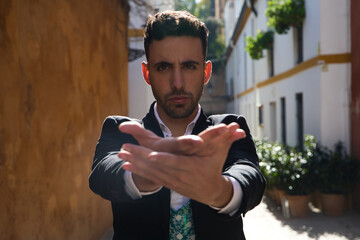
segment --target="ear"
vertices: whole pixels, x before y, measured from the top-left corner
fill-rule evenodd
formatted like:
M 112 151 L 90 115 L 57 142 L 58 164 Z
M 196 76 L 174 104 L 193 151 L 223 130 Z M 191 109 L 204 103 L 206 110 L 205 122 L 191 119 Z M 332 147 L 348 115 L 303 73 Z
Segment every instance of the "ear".
M 204 73 L 205 71 L 204 78 L 204 85 L 206 85 L 210 79 L 212 70 L 212 64 L 210 60 L 205 63 L 205 68 Z
M 145 80 L 148 85 L 151 85 L 149 77 L 148 63 L 144 62 L 142 62 L 142 71 L 144 80 Z

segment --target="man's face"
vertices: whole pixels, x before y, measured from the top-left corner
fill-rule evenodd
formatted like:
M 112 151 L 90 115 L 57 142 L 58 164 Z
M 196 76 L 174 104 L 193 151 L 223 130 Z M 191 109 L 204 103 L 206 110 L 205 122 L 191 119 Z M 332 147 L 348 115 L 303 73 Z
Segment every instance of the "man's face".
M 151 86 L 153 93 L 158 105 L 158 109 L 160 116 L 165 113 L 169 117 L 177 119 L 182 118 L 186 118 L 196 114 L 198 103 L 202 94 L 203 86 L 209 80 L 211 73 L 211 62 L 205 63 L 202 51 L 202 44 L 200 38 L 185 36 L 180 37 L 167 37 L 160 41 L 154 40 L 149 47 L 149 55 L 148 63 L 143 63 L 143 74 L 146 81 Z

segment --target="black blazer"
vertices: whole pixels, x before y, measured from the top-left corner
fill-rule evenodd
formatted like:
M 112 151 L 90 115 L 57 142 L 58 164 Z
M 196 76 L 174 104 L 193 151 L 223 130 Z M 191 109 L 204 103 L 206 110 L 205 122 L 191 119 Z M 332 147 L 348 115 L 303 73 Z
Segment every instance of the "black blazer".
M 89 179 L 90 188 L 97 194 L 112 202 L 114 239 L 137 240 L 153 239 L 158 240 L 169 240 L 170 190 L 165 188 L 156 193 L 134 201 L 125 191 L 122 165 L 123 161 L 116 156 L 124 143 L 137 143 L 133 137 L 127 134 L 121 133 L 118 129 L 119 124 L 125 121 L 137 121 L 142 123 L 146 129 L 150 130 L 159 136 L 164 137 L 154 114 L 153 104 L 150 108 L 150 112 L 141 121 L 119 116 L 110 116 L 104 121 L 101 134 L 97 144 L 91 173 Z M 202 112 L 191 134 L 197 134 L 209 127 L 221 123 L 229 124 L 236 121 L 246 133 L 247 137 L 233 143 L 229 151 L 222 173 L 233 177 L 240 183 L 243 193 L 243 197 L 240 208 L 233 217 L 226 214 L 220 214 L 215 210 L 208 206 L 193 200 L 191 202 L 196 239 L 201 240 L 236 240 L 245 239 L 241 214 L 244 214 L 260 203 L 263 195 L 266 183 L 259 169 L 258 159 L 250 131 L 244 118 L 236 115 L 215 115 L 207 118 Z

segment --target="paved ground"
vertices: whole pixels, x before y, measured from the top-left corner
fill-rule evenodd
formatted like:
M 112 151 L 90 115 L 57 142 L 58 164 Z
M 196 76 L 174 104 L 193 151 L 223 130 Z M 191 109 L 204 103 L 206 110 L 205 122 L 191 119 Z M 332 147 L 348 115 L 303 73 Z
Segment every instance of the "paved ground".
M 258 207 L 247 213 L 244 219 L 244 229 L 247 240 L 256 240 L 260 239 L 273 240 L 323 240 L 360 240 L 360 214 L 352 211 L 344 213 L 344 216 L 333 218 L 335 217 L 329 217 L 318 211 L 312 211 L 307 217 L 301 218 L 287 218 L 283 217 L 280 207 L 276 207 L 273 202 L 264 197 L 263 202 Z
M 280 207 L 275 206 L 273 202 L 264 197 L 263 202 L 258 207 L 247 213 L 244 219 L 244 229 L 247 240 L 260 240 L 264 239 L 269 240 L 347 240 L 360 240 L 360 213 L 351 212 L 346 212 L 343 216 L 334 218 L 328 217 L 318 211 L 312 211 L 307 217 L 301 218 L 287 218 L 283 217 Z M 111 229 L 99 240 L 111 240 L 112 234 L 112 229 Z

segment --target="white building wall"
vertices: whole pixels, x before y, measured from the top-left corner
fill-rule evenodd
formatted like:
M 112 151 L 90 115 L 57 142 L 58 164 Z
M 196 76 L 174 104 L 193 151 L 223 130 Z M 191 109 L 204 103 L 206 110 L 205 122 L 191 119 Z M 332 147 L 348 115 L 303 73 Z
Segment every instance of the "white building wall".
M 283 35 L 275 34 L 274 37 L 274 73 L 275 75 L 284 72 L 289 69 L 293 68 L 295 65 L 295 58 L 293 50 L 294 49 L 293 32 L 291 28 L 287 35 Z
M 224 20 L 225 38 L 225 46 L 228 46 L 230 43 L 231 35 L 234 29 L 236 19 L 235 14 L 234 4 L 234 0 L 228 0 L 225 5 L 224 12 Z
M 343 141 L 345 146 L 349 149 L 350 141 L 350 99 L 351 95 L 350 88 L 350 64 L 333 64 L 327 66 L 328 71 L 322 72 L 321 83 L 321 100 L 322 104 L 321 119 L 321 137 L 322 143 L 328 146 L 333 146 L 339 140 Z
M 334 64 L 324 65 L 321 79 L 322 89 L 321 87 L 322 105 L 321 126 L 322 132 L 321 139 L 325 145 L 332 146 L 339 140 L 343 141 L 349 151 L 350 139 L 350 98 L 351 94 L 350 89 L 350 81 L 351 63 L 346 64 Z M 321 54 L 339 54 L 351 51 L 350 36 L 350 0 L 345 0 L 340 2 L 335 0 L 320 0 L 320 18 L 321 26 L 332 26 L 330 27 L 321 27 L 320 32 L 321 50 Z
M 233 42 L 234 46 L 233 50 L 227 61 L 227 73 L 226 78 L 234 78 L 234 100 L 228 104 L 234 108 L 235 112 L 245 116 L 254 136 L 259 138 L 275 136 L 275 140 L 281 141 L 281 98 L 286 97 L 286 133 L 287 145 L 296 146 L 297 140 L 296 93 L 303 93 L 303 126 L 304 134 L 312 134 L 325 145 L 331 147 L 339 140 L 344 142 L 345 146 L 349 146 L 350 131 L 349 127 L 350 63 L 342 63 L 338 64 L 332 63 L 323 65 L 320 61 L 317 66 L 307 67 L 295 74 L 290 74 L 287 78 L 272 82 L 264 86 L 257 87 L 257 84 L 269 79 L 268 52 L 264 52 L 265 57 L 254 62 L 245 51 L 245 42 L 246 36 L 255 35 L 258 29 L 265 31 L 269 28 L 266 25 L 267 20 L 264 14 L 267 4 L 267 0 L 258 0 L 255 6 L 258 12 L 257 18 L 252 12 L 248 19 L 237 41 Z M 339 1 L 335 0 L 320 0 L 316 1 L 306 0 L 306 16 L 303 26 L 303 61 L 305 62 L 320 55 L 333 54 L 345 54 L 350 52 L 350 25 L 349 21 L 350 5 L 350 0 Z M 295 68 L 299 69 L 296 57 L 294 29 L 292 27 L 286 35 L 274 34 L 274 73 L 275 77 Z M 261 104 L 263 108 L 263 126 L 258 125 L 258 108 Z M 226 32 L 227 36 L 232 36 L 234 31 Z M 252 87 L 254 91 L 246 92 Z M 230 76 L 231 70 L 235 73 Z M 240 9 L 239 4 L 235 9 Z
M 321 54 L 328 54 L 349 52 L 350 50 L 350 0 L 344 0 L 340 1 L 336 0 L 321 0 L 320 14 L 320 22 L 321 26 L 325 26 L 320 28 L 321 48 Z
M 320 0 L 312 1 L 311 0 L 311 4 L 307 3 L 310 1 L 305 1 L 306 16 L 303 23 L 303 38 L 304 42 L 303 47 L 303 53 L 304 61 L 308 60 L 322 53 L 319 51 L 320 47 L 320 34 L 321 30 L 320 25 L 321 24 L 320 19 Z
M 240 15 L 243 5 L 244 4 L 246 0 L 234 0 L 234 8 L 235 24 Z
M 140 119 L 143 118 L 148 111 L 151 104 L 155 100 L 153 96 L 151 88 L 145 81 L 142 75 L 141 63 L 147 59 L 143 55 L 142 57 L 134 61 L 128 63 L 129 81 L 128 85 L 129 91 L 129 111 L 128 115 L 132 118 L 136 118 Z
M 129 109 L 129 117 L 135 118 L 142 119 L 148 111 L 151 104 L 155 100 L 153 96 L 151 88 L 145 81 L 142 76 L 141 63 L 146 60 L 145 54 L 139 58 L 135 60 L 128 63 L 128 73 Z M 152 0 L 148 2 L 153 9 L 146 9 L 143 7 L 134 5 L 134 3 L 130 1 L 130 6 L 131 8 L 129 20 L 129 29 L 143 29 L 145 25 L 148 14 L 153 14 L 153 11 L 158 10 L 158 11 L 171 10 L 175 8 L 174 0 Z M 134 49 L 144 50 L 143 40 L 143 36 L 140 37 L 133 37 L 129 38 L 129 47 Z

